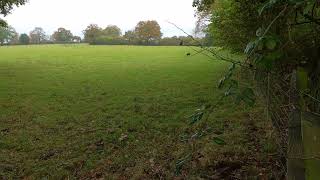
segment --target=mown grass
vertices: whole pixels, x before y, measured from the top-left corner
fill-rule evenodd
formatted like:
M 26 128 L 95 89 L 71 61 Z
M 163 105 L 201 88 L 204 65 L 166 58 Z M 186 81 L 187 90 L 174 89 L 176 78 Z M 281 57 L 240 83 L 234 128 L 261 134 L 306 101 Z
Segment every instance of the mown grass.
M 180 135 L 194 132 L 189 126 L 187 117 L 204 104 L 214 104 L 221 94 L 215 86 L 228 67 L 226 63 L 210 60 L 205 56 L 185 56 L 191 50 L 187 47 L 147 47 L 125 46 L 43 45 L 41 46 L 0 47 L 0 177 L 9 178 L 29 178 L 33 179 L 46 177 L 51 179 L 72 178 L 106 178 L 123 179 L 154 178 L 171 178 L 175 176 L 175 162 L 189 151 L 190 144 L 181 142 Z M 228 158 L 251 153 L 252 141 L 246 136 L 248 124 L 248 112 L 262 113 L 260 108 L 246 110 L 229 102 L 224 102 L 205 125 L 215 131 L 222 131 L 220 136 L 226 140 L 229 145 L 222 147 L 211 142 L 214 135 L 206 137 L 197 145 L 204 158 L 199 166 L 188 163 L 180 177 L 199 177 L 211 171 L 210 167 L 229 153 L 233 153 Z M 254 174 L 260 173 L 255 170 L 249 170 Z

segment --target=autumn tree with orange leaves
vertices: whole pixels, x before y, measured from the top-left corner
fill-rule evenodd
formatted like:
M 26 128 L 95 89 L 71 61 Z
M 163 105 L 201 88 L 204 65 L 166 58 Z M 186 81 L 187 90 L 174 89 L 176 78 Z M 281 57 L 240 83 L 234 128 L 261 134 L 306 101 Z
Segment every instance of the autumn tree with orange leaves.
M 142 40 L 142 43 L 150 44 L 152 42 L 158 41 L 160 40 L 162 35 L 160 26 L 157 21 L 141 21 L 136 25 L 135 30 L 136 35 L 141 42 Z

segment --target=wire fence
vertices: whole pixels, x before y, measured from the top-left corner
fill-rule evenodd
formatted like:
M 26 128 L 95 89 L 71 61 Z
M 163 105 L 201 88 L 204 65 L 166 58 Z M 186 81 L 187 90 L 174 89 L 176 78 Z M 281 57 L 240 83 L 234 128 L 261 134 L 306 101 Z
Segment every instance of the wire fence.
M 261 97 L 265 102 L 265 107 L 267 110 L 267 120 L 271 120 L 277 136 L 275 140 L 278 146 L 278 150 L 283 160 L 281 164 L 281 170 L 288 179 L 305 179 L 305 177 L 320 177 L 318 170 L 320 167 L 320 84 L 320 74 L 316 74 L 311 83 L 312 90 L 305 92 L 298 87 L 299 78 L 295 68 L 290 72 L 268 71 L 256 68 L 248 60 L 238 60 L 220 55 L 218 51 L 214 48 L 204 46 L 192 36 L 179 27 L 175 23 L 168 22 L 180 30 L 193 40 L 198 43 L 198 47 L 189 46 L 195 53 L 195 55 L 201 54 L 207 56 L 209 59 L 227 62 L 242 68 L 247 76 L 246 81 L 252 77 L 252 83 L 255 84 L 257 95 Z M 310 160 L 314 161 L 311 167 L 306 168 Z
M 214 48 L 202 47 L 190 47 L 195 53 L 204 55 L 213 60 L 218 60 L 227 62 L 241 67 L 242 71 L 246 74 L 245 81 L 251 80 L 254 85 L 256 88 L 256 95 L 260 97 L 264 100 L 265 107 L 267 111 L 266 119 L 272 122 L 276 136 L 275 141 L 278 147 L 278 150 L 283 160 L 281 163 L 281 171 L 284 175 L 288 175 L 291 160 L 297 161 L 316 160 L 320 164 L 320 145 L 318 140 L 320 136 L 318 137 L 317 131 L 320 132 L 320 108 L 319 91 L 314 91 L 314 94 L 310 94 L 297 88 L 297 76 L 295 72 L 296 71 L 283 73 L 271 72 L 255 68 L 249 63 L 238 61 L 233 61 L 228 57 L 221 58 L 221 56 Z M 315 129 L 314 132 L 309 133 L 308 137 L 311 137 L 311 141 L 305 138 L 307 132 L 309 132 L 309 128 Z M 300 106 L 304 103 L 304 107 Z M 305 125 L 309 122 L 308 126 Z
M 275 140 L 278 145 L 278 149 L 282 156 L 286 158 L 286 160 L 283 164 L 283 171 L 286 172 L 288 179 L 293 179 L 289 176 L 301 177 L 307 177 L 306 173 L 307 165 L 306 160 L 314 160 L 316 165 L 320 165 L 320 150 L 319 152 L 320 144 L 318 138 L 320 130 L 320 119 L 319 110 L 320 104 L 317 98 L 318 94 L 310 95 L 299 90 L 298 83 L 298 76 L 295 70 L 292 72 L 278 75 L 274 74 L 259 72 L 254 72 L 255 76 L 255 82 L 257 82 L 258 91 L 258 95 L 264 98 L 269 118 L 272 122 L 273 126 L 277 133 L 277 137 Z M 292 168 L 292 166 L 297 166 L 298 163 L 302 164 L 300 170 L 296 168 Z

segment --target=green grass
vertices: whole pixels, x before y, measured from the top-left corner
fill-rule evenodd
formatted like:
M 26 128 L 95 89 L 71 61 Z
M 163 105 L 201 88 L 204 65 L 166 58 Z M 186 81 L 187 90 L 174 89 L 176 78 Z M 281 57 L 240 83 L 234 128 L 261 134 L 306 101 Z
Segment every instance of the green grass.
M 222 92 L 218 91 L 216 87 L 218 81 L 228 67 L 226 63 L 210 60 L 205 56 L 201 55 L 189 57 L 184 55 L 191 50 L 187 47 L 148 47 L 126 46 L 48 45 L 34 46 L 0 47 L 0 177 L 15 178 L 35 178 L 46 177 L 52 179 L 71 177 L 96 178 L 100 177 L 117 178 L 145 178 L 174 177 L 175 162 L 185 154 L 188 149 L 189 145 L 180 141 L 179 135 L 192 132 L 188 125 L 187 117 L 204 104 L 214 104 Z M 204 141 L 202 146 L 207 156 L 206 167 L 219 147 L 223 152 L 230 152 L 245 153 L 246 149 L 241 142 L 242 137 L 237 135 L 246 133 L 245 119 L 247 112 L 229 102 L 222 105 L 212 118 L 210 126 L 216 129 L 225 131 L 223 137 L 230 141 L 230 146 L 221 148 L 212 143 L 204 143 L 213 137 L 207 137 Z M 203 174 L 203 169 L 191 171 L 193 166 L 189 165 L 182 176 L 191 177 Z M 232 124 L 225 127 L 226 122 Z

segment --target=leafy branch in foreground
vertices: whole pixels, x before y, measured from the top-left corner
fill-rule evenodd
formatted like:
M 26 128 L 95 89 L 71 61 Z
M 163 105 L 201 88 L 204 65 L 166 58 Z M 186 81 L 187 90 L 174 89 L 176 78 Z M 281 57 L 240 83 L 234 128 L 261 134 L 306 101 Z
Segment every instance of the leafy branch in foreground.
M 239 88 L 239 82 L 232 77 L 237 66 L 243 67 L 254 72 L 262 72 L 268 75 L 271 73 L 277 74 L 284 70 L 278 70 L 284 65 L 292 63 L 284 62 L 282 59 L 294 58 L 309 55 L 304 53 L 305 49 L 298 49 L 292 52 L 290 48 L 302 47 L 298 44 L 294 44 L 297 39 L 293 39 L 292 35 L 296 36 L 301 32 L 303 38 L 304 31 L 309 36 L 309 32 L 304 29 L 299 32 L 290 30 L 293 25 L 302 24 L 309 24 L 313 26 L 313 33 L 315 35 L 310 37 L 313 43 L 312 46 L 313 51 L 317 51 L 315 45 L 319 40 L 319 27 L 315 27 L 319 22 L 319 9 L 318 11 L 319 3 L 317 0 L 289 0 L 285 1 L 275 0 L 269 0 L 262 2 L 256 2 L 252 4 L 244 0 L 239 1 L 240 4 L 244 4 L 248 9 L 244 10 L 242 14 L 241 5 L 236 4 L 230 4 L 221 1 L 217 6 L 221 5 L 229 7 L 218 9 L 224 17 L 218 16 L 217 13 L 210 13 L 212 8 L 218 8 L 212 6 L 216 1 L 195 0 L 194 5 L 201 13 L 205 12 L 212 16 L 212 23 L 219 26 L 214 26 L 214 32 L 220 31 L 218 38 L 224 38 L 223 40 L 230 40 L 229 42 L 233 42 L 240 37 L 244 37 L 241 43 L 245 43 L 249 41 L 244 51 L 247 55 L 247 60 L 241 61 L 231 59 L 223 57 L 208 47 L 204 47 L 200 42 L 198 46 L 203 50 L 198 50 L 192 47 L 189 48 L 195 50 L 196 54 L 203 54 L 211 59 L 225 61 L 233 64 L 224 76 L 220 81 L 218 87 L 226 90 L 224 97 L 233 96 L 237 104 L 243 102 L 250 106 L 254 106 L 255 102 L 255 94 L 252 88 L 247 86 L 243 88 Z M 191 118 L 191 125 L 200 122 L 203 118 L 206 112 L 208 114 L 213 113 L 213 109 L 208 110 L 204 109 L 198 109 Z M 228 32 L 233 31 L 245 30 L 247 34 L 235 33 L 238 36 L 223 36 L 227 34 L 226 29 L 219 29 L 219 27 L 225 28 L 227 22 L 223 20 L 228 13 L 233 24 L 229 25 L 233 28 L 228 28 Z M 240 10 L 234 12 L 243 16 L 238 17 L 230 12 L 230 7 L 234 6 Z M 196 41 L 196 40 L 182 29 L 173 23 L 170 23 Z M 183 163 L 187 161 L 179 161 L 179 165 L 178 169 L 181 169 Z M 299 64 L 301 60 L 298 60 L 294 66 Z M 235 27 L 242 23 L 243 27 Z M 233 44 L 226 41 L 223 44 Z M 252 37 L 253 33 L 257 37 Z M 251 22 L 249 19 L 253 19 Z
M 29 0 L 1 0 L 0 3 L 0 14 L 4 15 L 5 16 L 9 14 L 14 7 L 14 6 L 18 6 L 23 5 Z M 7 24 L 4 20 L 0 18 L 0 26 L 7 26 Z
M 320 50 L 320 0 L 264 0 L 260 1 L 244 0 L 228 0 L 230 1 L 218 0 L 211 1 L 203 0 L 194 0 L 194 5 L 197 9 L 200 15 L 207 14 L 210 21 L 206 33 L 213 37 L 218 46 L 229 48 L 239 52 L 243 50 L 247 56 L 246 63 L 252 65 L 254 70 L 252 74 L 262 92 L 266 94 L 267 107 L 268 113 L 277 113 L 278 110 L 282 110 L 279 104 L 292 103 L 291 100 L 284 99 L 278 104 L 271 102 L 273 107 L 269 109 L 270 87 L 270 75 L 275 75 L 275 81 L 279 81 L 280 88 L 298 95 L 303 103 L 303 109 L 313 112 L 319 112 L 320 108 L 319 104 L 320 92 L 320 68 L 319 64 Z M 225 77 L 220 80 L 219 87 L 230 89 L 226 94 L 234 94 L 238 85 L 227 72 Z M 290 77 L 294 75 L 296 71 L 300 72 L 304 72 L 304 88 L 300 89 L 289 83 L 283 83 L 283 81 L 290 81 Z M 242 95 L 235 99 L 240 101 L 245 99 L 246 103 L 253 104 L 254 100 L 251 96 L 255 93 L 250 89 L 245 88 L 238 93 Z M 286 136 L 288 128 L 279 130 L 280 136 Z M 285 142 L 280 148 L 281 149 L 286 148 L 288 142 Z M 277 120 L 278 117 L 271 117 L 272 121 Z M 299 110 L 300 107 L 293 107 Z M 290 121 L 286 117 L 286 121 Z

